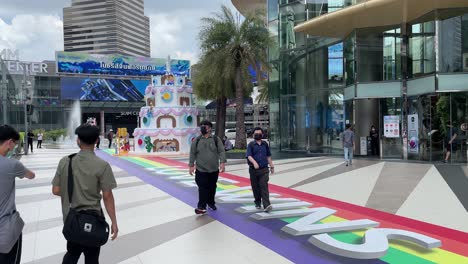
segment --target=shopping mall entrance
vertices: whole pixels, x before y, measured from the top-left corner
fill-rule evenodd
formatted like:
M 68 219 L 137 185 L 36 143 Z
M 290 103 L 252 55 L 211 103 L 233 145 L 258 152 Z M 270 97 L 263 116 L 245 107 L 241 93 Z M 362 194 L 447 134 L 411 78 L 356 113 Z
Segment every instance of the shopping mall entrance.
M 408 160 L 418 160 L 435 162 L 444 160 L 446 156 L 446 149 L 450 150 L 451 154 L 449 158 L 449 162 L 456 163 L 463 163 L 467 161 L 467 141 L 468 119 L 468 93 L 464 92 L 458 92 L 454 93 L 439 93 L 417 96 L 408 98 L 409 102 L 409 112 L 408 123 L 413 118 L 413 129 L 409 123 L 408 147 Z
M 403 113 L 403 100 L 399 98 L 357 99 L 345 102 L 345 112 L 346 123 L 354 124 L 355 134 L 355 154 L 359 156 L 375 157 L 385 159 L 406 159 L 415 161 L 442 162 L 447 158 L 447 150 L 449 150 L 448 163 L 465 163 L 467 159 L 468 103 L 468 93 L 464 92 L 438 93 L 408 97 L 408 113 Z M 371 140 L 370 132 L 372 125 L 378 129 L 378 140 Z M 371 148 L 378 142 L 378 155 Z
M 346 114 L 346 123 L 354 125 L 355 139 L 355 154 L 358 156 L 363 156 L 388 159 L 403 159 L 403 150 L 401 124 L 401 98 L 370 98 L 368 99 L 356 99 L 345 102 Z M 376 129 L 373 132 L 372 128 Z

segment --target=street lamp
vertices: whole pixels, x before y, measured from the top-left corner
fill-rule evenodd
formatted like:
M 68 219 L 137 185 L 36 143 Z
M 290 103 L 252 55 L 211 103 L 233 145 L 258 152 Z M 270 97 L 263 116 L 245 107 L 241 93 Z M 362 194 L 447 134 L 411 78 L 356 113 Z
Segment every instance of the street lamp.
M 30 92 L 32 88 L 32 86 L 31 82 L 26 80 L 27 73 L 27 69 L 28 65 L 26 63 L 22 63 L 23 65 L 23 73 L 22 90 L 24 118 L 25 135 L 24 144 L 24 154 L 27 155 L 29 150 L 28 146 L 27 137 L 29 131 L 28 124 L 28 103 L 30 104 L 31 103 L 31 99 Z

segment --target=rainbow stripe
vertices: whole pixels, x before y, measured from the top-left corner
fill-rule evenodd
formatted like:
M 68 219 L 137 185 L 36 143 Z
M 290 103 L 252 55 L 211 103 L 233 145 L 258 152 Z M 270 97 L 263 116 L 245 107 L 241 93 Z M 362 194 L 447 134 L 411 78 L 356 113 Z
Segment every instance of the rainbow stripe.
M 457 264 L 468 263 L 468 234 L 466 233 L 418 221 L 343 202 L 321 197 L 274 185 L 270 185 L 270 190 L 285 197 L 296 198 L 306 202 L 314 203 L 314 207 L 322 207 L 322 206 L 336 210 L 337 213 L 321 221 L 323 223 L 328 223 L 362 219 L 368 219 L 382 223 L 379 227 L 386 228 L 396 228 L 415 232 L 435 238 L 442 241 L 442 247 L 437 249 L 427 250 L 417 247 L 410 243 L 402 241 L 390 241 L 391 247 L 386 256 L 380 259 L 381 263 L 402 263 L 415 264 L 438 263 Z M 157 175 L 175 176 L 187 173 L 188 169 L 186 164 L 181 162 L 166 159 L 158 157 L 130 157 L 120 157 L 120 158 L 142 167 L 155 169 Z M 334 238 L 340 241 L 353 244 L 360 244 L 365 231 L 352 231 L 350 232 L 341 232 L 329 234 Z M 236 188 L 251 185 L 248 179 L 225 173 L 220 175 L 225 178 L 240 182 L 234 185 L 225 185 L 218 183 L 218 190 L 223 190 Z M 285 224 L 293 222 L 299 218 L 288 218 L 281 219 Z M 113 155 L 112 150 L 106 152 Z M 295 239 L 293 236 L 289 239 Z

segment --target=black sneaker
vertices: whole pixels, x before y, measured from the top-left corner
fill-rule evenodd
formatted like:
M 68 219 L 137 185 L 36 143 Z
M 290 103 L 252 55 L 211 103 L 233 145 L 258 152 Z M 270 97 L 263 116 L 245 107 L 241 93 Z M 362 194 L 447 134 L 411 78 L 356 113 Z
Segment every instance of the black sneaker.
M 211 210 L 216 211 L 217 209 L 216 205 L 208 205 L 208 208 Z
M 195 211 L 196 214 L 198 215 L 202 214 L 206 214 L 207 212 L 207 210 L 206 209 L 196 208 Z

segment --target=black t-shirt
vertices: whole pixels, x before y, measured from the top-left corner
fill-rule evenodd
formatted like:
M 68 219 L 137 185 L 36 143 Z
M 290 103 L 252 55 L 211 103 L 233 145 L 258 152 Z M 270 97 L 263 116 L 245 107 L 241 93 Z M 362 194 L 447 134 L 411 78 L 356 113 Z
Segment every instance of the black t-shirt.
M 370 136 L 372 140 L 377 140 L 379 135 L 378 136 L 378 132 L 377 130 L 373 131 L 371 129 L 370 134 Z
M 30 132 L 27 134 L 28 140 L 29 141 L 33 141 L 33 140 L 35 136 L 32 132 Z

